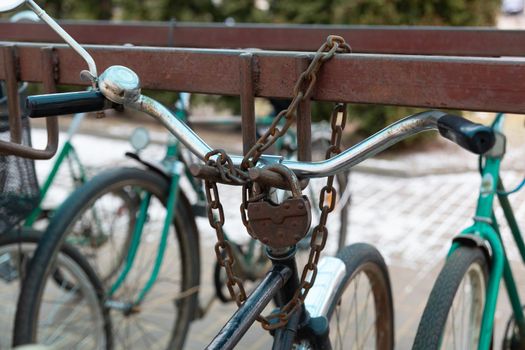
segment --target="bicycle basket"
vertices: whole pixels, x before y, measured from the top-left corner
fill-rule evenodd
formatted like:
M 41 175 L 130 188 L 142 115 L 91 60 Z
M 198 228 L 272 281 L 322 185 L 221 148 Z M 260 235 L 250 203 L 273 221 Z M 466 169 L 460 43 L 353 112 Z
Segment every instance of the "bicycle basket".
M 7 232 L 26 218 L 31 211 L 38 205 L 40 194 L 33 160 L 10 155 L 0 155 L 0 234 Z M 8 118 L 5 106 L 7 102 L 0 94 L 0 139 L 4 141 L 10 141 L 10 131 Z M 30 127 L 28 117 L 22 117 L 22 143 L 31 147 Z

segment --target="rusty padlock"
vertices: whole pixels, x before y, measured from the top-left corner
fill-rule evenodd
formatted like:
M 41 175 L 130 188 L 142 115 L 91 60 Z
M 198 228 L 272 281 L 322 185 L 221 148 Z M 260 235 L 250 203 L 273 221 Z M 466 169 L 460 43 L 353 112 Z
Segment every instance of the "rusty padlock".
M 307 197 L 302 195 L 298 178 L 291 170 L 280 164 L 268 166 L 266 169 L 277 172 L 289 181 L 292 193 L 292 197 L 288 198 L 278 205 L 266 200 L 255 202 L 249 202 L 247 207 L 248 221 L 254 238 L 273 248 L 282 248 L 294 245 L 304 238 L 310 229 L 311 221 L 311 209 L 309 201 Z

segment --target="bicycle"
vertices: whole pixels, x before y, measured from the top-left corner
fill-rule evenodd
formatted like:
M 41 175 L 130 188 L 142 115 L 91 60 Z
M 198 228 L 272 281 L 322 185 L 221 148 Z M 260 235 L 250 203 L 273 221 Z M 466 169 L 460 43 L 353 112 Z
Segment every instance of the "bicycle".
M 177 288 L 177 282 L 170 285 L 166 282 L 169 276 L 177 276 L 177 270 L 168 271 L 165 266 L 179 266 L 187 278 L 182 281 L 182 290 L 191 294 L 185 302 L 188 306 L 188 311 L 182 312 L 178 318 L 164 320 L 173 325 L 173 332 L 166 332 L 168 337 L 164 342 L 169 347 L 179 348 L 186 332 L 190 321 L 195 317 L 203 317 L 211 305 L 212 299 L 197 311 L 198 289 L 200 278 L 200 264 L 199 253 L 189 257 L 186 252 L 198 252 L 198 233 L 193 216 L 206 216 L 203 204 L 205 197 L 201 182 L 190 175 L 188 165 L 191 160 L 175 141 L 168 143 L 165 157 L 159 165 L 145 160 L 138 153 L 147 146 L 148 138 L 145 129 L 137 129 L 130 139 L 137 152 L 126 154 L 145 166 L 145 170 L 130 168 L 113 169 L 99 174 L 71 195 L 56 214 L 49 226 L 53 236 L 67 236 L 67 242 L 73 243 L 87 256 L 106 287 L 107 305 L 116 319 L 122 319 L 117 324 L 127 323 L 119 329 L 133 331 L 135 327 L 131 323 L 152 318 L 151 313 L 158 312 L 158 308 L 147 308 L 152 304 L 160 304 L 154 297 L 158 289 Z M 239 264 L 237 270 L 243 280 L 255 281 L 263 278 L 270 265 L 256 240 L 250 240 L 245 247 L 230 241 L 234 253 Z M 225 292 L 225 277 L 221 272 L 220 265 L 216 264 L 214 270 L 215 295 L 223 302 L 232 301 Z M 185 94 L 181 94 L 181 98 L 177 101 L 175 115 L 181 120 L 186 120 L 187 99 Z M 144 238 L 155 234 L 160 233 L 158 248 L 151 248 Z M 159 193 L 168 193 L 163 202 L 167 209 L 161 212 L 161 203 L 152 203 Z M 81 244 L 84 239 L 90 240 L 94 237 L 104 237 L 100 244 Z M 182 172 L 190 184 L 184 191 L 180 186 Z M 176 232 L 174 242 L 169 231 L 171 222 L 175 222 Z M 197 200 L 193 206 L 189 204 L 190 188 Z M 162 307 L 167 310 L 171 307 L 171 301 L 165 299 Z M 141 311 L 134 312 L 132 317 L 122 317 L 130 312 L 132 307 Z M 145 345 L 138 341 L 133 343 L 138 347 Z M 150 259 L 144 257 L 144 251 L 148 251 Z M 137 290 L 126 293 L 125 288 Z M 182 224 L 181 217 L 188 224 Z M 142 272 L 142 278 L 136 274 Z
M 29 214 L 38 210 L 41 198 L 33 161 L 15 156 L 0 156 L 0 223 L 1 228 L 0 241 L 0 293 L 5 306 L 2 310 L 1 325 L 3 335 L 0 339 L 0 347 L 7 348 L 11 346 L 11 338 L 15 309 L 11 306 L 15 305 L 20 289 L 20 283 L 25 274 L 29 261 L 35 250 L 42 233 L 29 227 L 24 227 L 23 223 Z M 108 331 L 111 322 L 99 299 L 99 294 L 102 289 L 100 282 L 86 260 L 78 250 L 66 243 L 60 248 L 57 258 L 57 267 L 53 273 L 55 284 L 50 284 L 53 290 L 53 294 L 63 300 L 68 299 L 78 293 L 85 293 L 85 298 L 78 304 L 78 308 L 87 316 L 95 320 L 95 338 L 86 339 L 86 343 L 107 347 L 104 339 L 111 341 Z M 9 128 L 7 118 L 7 113 L 3 108 L 5 100 L 0 99 L 0 137 L 4 139 L 9 137 Z M 30 129 L 27 118 L 22 118 L 22 139 L 24 144 L 31 145 Z M 25 84 L 19 90 L 22 94 L 25 90 Z M 61 345 L 67 348 L 68 342 Z M 104 333 L 105 337 L 99 336 Z
M 58 175 L 64 172 L 64 163 L 68 164 L 66 174 L 71 178 L 66 184 L 76 187 L 87 181 L 86 169 L 78 156 L 72 140 L 86 114 L 79 113 L 74 115 L 65 140 L 42 187 L 38 186 L 34 165 L 34 161 L 12 156 L 0 156 L 0 178 L 2 193 L 0 216 L 0 293 L 6 306 L 2 311 L 1 332 L 4 336 L 0 337 L 0 348 L 8 348 L 11 344 L 11 338 L 15 309 L 9 306 L 15 305 L 20 290 L 20 286 L 30 259 L 34 252 L 45 227 L 45 222 L 52 217 L 54 209 L 43 206 L 52 185 L 56 182 Z M 106 347 L 111 341 L 106 325 L 111 324 L 108 314 L 99 300 L 103 292 L 102 286 L 86 259 L 73 245 L 66 243 L 59 250 L 57 267 L 52 274 L 55 283 L 52 293 L 59 299 L 70 300 L 78 293 L 86 293 L 85 304 L 76 305 L 80 310 L 97 321 L 95 337 L 85 340 L 92 346 Z M 6 119 L 8 114 L 7 106 L 9 102 L 3 92 L 3 84 L 0 84 L 0 132 L 3 139 L 8 138 L 9 126 Z M 24 11 L 12 17 L 10 21 L 38 21 L 38 17 L 34 12 Z M 31 136 L 28 120 L 24 117 L 22 121 L 24 144 L 31 145 Z M 26 107 L 22 104 L 27 95 L 28 83 L 19 84 L 18 93 L 21 104 L 20 108 L 23 112 Z M 60 346 L 69 347 L 67 341 Z M 60 177 L 63 184 L 66 177 Z
M 500 166 L 505 153 L 505 136 L 503 132 L 504 114 L 498 114 L 491 126 L 496 136 L 495 146 L 479 158 L 479 170 L 481 177 L 481 185 L 473 225 L 463 230 L 453 240 L 444 265 L 433 287 L 422 316 L 414 343 L 413 349 L 463 348 L 476 349 L 489 349 L 493 342 L 493 327 L 500 282 L 504 281 L 513 312 L 507 325 L 502 345 L 502 349 L 517 349 L 525 346 L 525 319 L 518 291 L 500 233 L 499 226 L 494 213 L 495 199 L 497 197 L 520 253 L 525 260 L 525 244 L 507 196 L 522 188 L 525 181 L 510 191 L 506 191 L 500 175 Z M 460 311 L 470 316 L 461 318 Z
M 216 256 L 227 272 L 229 292 L 240 307 L 209 345 L 210 349 L 231 349 L 258 317 L 264 328 L 273 332 L 275 346 L 289 349 L 294 344 L 304 347 L 329 348 L 332 342 L 341 347 L 350 340 L 382 349 L 392 348 L 394 336 L 392 301 L 388 271 L 378 251 L 371 246 L 359 244 L 346 247 L 334 257 L 319 258 L 327 239 L 326 221 L 328 212 L 334 209 L 333 175 L 362 161 L 415 133 L 427 130 L 439 130 L 440 134 L 466 149 L 476 153 L 484 153 L 494 145 L 494 135 L 489 128 L 437 111 L 424 112 L 406 118 L 344 151 L 340 151 L 340 135 L 344 122 L 344 106 L 335 106 L 332 122 L 334 155 L 321 162 L 306 162 L 285 159 L 265 156 L 260 149 L 272 144 L 270 137 L 276 134 L 275 129 L 264 135 L 260 141 L 263 146 L 252 149 L 245 157 L 228 155 L 219 150 L 213 150 L 169 110 L 156 101 L 141 94 L 138 76 L 126 67 L 112 66 L 97 78 L 95 92 L 40 96 L 28 98 L 32 117 L 49 115 L 59 99 L 66 101 L 91 101 L 82 108 L 96 110 L 117 104 L 142 111 L 160 121 L 177 139 L 206 164 L 192 164 L 192 174 L 205 178 L 208 217 L 217 234 Z M 242 208 L 248 232 L 266 245 L 266 253 L 273 267 L 248 298 L 233 270 L 234 257 L 223 234 L 224 213 L 218 196 L 217 181 L 232 185 L 244 185 Z M 63 238 L 47 235 L 45 241 L 36 251 L 19 299 L 14 338 L 15 345 L 34 341 L 37 337 L 40 295 L 53 264 L 53 258 Z M 301 196 L 301 184 L 298 178 L 304 179 L 328 176 L 327 188 L 321 194 L 319 205 L 323 213 L 311 239 L 311 251 L 308 264 L 300 277 L 295 262 L 296 243 L 307 234 L 309 226 L 308 199 Z M 341 306 L 350 304 L 341 302 L 344 292 L 354 292 L 354 302 L 360 278 L 363 274 L 369 288 L 365 288 L 365 315 L 373 314 L 365 329 L 359 329 L 363 319 L 344 329 L 357 327 L 357 333 L 345 342 L 339 326 Z M 294 196 L 274 205 L 279 210 L 299 212 L 292 216 L 291 226 L 299 226 L 299 230 L 284 236 L 281 225 L 274 231 L 256 229 L 264 224 L 264 218 L 254 214 L 260 206 L 272 206 L 267 187 L 291 189 Z M 348 47 L 341 38 L 330 36 L 315 56 L 308 71 L 315 74 L 323 63 L 338 51 L 348 52 Z M 301 98 L 309 98 L 309 94 L 302 91 L 295 95 L 291 107 L 280 116 L 289 122 Z M 258 316 L 274 298 L 278 309 L 266 319 Z M 306 85 L 303 74 L 297 85 L 311 92 L 315 79 Z M 92 70 L 93 77 L 97 76 L 93 60 L 81 51 Z M 30 0 L 28 4 L 42 14 L 41 10 Z M 66 102 L 63 109 L 78 109 Z M 73 39 L 64 35 L 67 43 Z M 359 318 L 357 307 L 353 310 Z M 16 5 L 20 5 L 22 0 L 17 0 Z M 259 167 L 249 166 L 258 163 Z

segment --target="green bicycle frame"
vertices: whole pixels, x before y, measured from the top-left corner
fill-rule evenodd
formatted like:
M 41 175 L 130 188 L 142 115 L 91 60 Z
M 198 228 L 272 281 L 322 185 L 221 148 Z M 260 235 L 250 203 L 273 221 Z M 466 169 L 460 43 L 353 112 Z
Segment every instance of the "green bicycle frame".
M 486 288 L 486 299 L 482 319 L 479 346 L 479 350 L 488 350 L 491 346 L 495 312 L 500 283 L 503 278 L 514 315 L 514 319 L 520 330 L 521 334 L 525 334 L 525 319 L 516 285 L 505 250 L 494 212 L 494 197 L 498 197 L 505 216 L 525 264 L 525 245 L 507 196 L 504 192 L 504 186 L 499 175 L 501 162 L 504 154 L 504 145 L 501 145 L 499 153 L 491 152 L 484 156 L 480 156 L 480 166 L 485 161 L 481 170 L 482 180 L 480 192 L 477 203 L 477 207 L 473 225 L 461 232 L 461 234 L 478 235 L 491 247 L 491 261 L 488 284 Z M 498 142 L 505 143 L 502 131 L 504 116 L 500 112 L 491 126 L 497 135 Z M 449 255 L 463 243 L 455 241 L 448 254 Z
M 70 169 L 74 180 L 78 180 L 82 183 L 86 182 L 87 178 L 85 169 L 71 141 L 73 136 L 78 128 L 85 114 L 76 114 L 68 132 L 69 135 L 63 146 L 59 152 L 55 162 L 42 187 L 40 191 L 40 197 L 38 205 L 29 215 L 24 222 L 24 227 L 32 227 L 43 211 L 42 204 L 51 186 L 55 180 L 56 176 L 64 161 L 67 159 L 70 165 Z M 75 163 L 78 170 L 78 176 L 75 176 L 73 169 L 73 163 Z
M 183 165 L 177 159 L 179 152 L 179 142 L 168 143 L 165 157 L 162 163 L 169 172 L 170 178 L 170 186 L 163 227 L 155 261 L 148 279 L 144 286 L 132 304 L 139 305 L 143 300 L 157 279 L 164 257 L 171 223 L 173 222 L 175 213 L 175 207 L 179 191 L 179 183 L 182 173 Z M 109 297 L 113 296 L 122 285 L 131 270 L 135 260 L 136 254 L 141 243 L 142 234 L 147 217 L 151 196 L 151 194 L 146 192 L 142 194 L 140 207 L 137 216 L 136 224 L 133 231 L 130 246 L 126 258 L 125 264 L 119 275 L 109 290 Z M 183 111 L 177 110 L 175 115 L 183 120 L 187 117 Z
M 144 299 L 154 284 L 158 276 L 165 254 L 170 227 L 175 218 L 175 211 L 180 189 L 180 182 L 183 172 L 188 178 L 192 188 L 200 202 L 204 202 L 206 197 L 201 185 L 199 181 L 190 174 L 189 169 L 184 163 L 180 161 L 180 143 L 174 139 L 173 142 L 169 142 L 167 147 L 165 156 L 162 162 L 163 166 L 170 176 L 170 181 L 168 198 L 162 231 L 154 263 L 149 276 L 143 287 L 136 297 L 132 302 L 134 306 L 139 305 Z M 132 235 L 132 237 L 125 263 L 117 278 L 109 290 L 109 297 L 113 296 L 122 285 L 132 268 L 141 242 L 142 233 L 147 217 L 147 213 L 149 208 L 151 195 L 148 193 L 142 193 L 140 206 L 137 216 L 137 220 Z M 248 265 L 254 257 L 255 241 L 251 239 L 247 251 L 241 254 Z M 181 109 L 177 109 L 175 113 L 176 117 L 184 121 L 186 120 L 186 113 Z

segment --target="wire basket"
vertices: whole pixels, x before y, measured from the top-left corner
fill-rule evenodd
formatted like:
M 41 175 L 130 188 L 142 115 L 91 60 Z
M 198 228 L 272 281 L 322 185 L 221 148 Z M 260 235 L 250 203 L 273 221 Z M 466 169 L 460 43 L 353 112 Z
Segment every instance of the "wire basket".
M 0 234 L 6 233 L 26 218 L 33 209 L 37 207 L 40 197 L 40 193 L 33 160 L 10 155 L 0 155 Z M 0 140 L 5 141 L 10 141 L 10 131 L 7 110 L 7 100 L 3 97 L 2 88 L 0 84 Z M 27 117 L 22 117 L 22 143 L 31 147 L 30 123 Z

